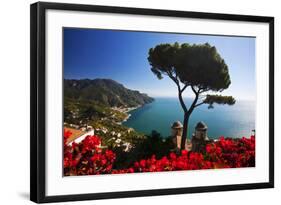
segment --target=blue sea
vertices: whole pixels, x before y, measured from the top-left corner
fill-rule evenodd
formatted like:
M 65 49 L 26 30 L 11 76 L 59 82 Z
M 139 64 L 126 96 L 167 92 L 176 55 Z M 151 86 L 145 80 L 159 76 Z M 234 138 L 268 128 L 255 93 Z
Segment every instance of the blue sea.
M 190 137 L 193 132 L 197 122 L 202 121 L 208 126 L 208 137 L 215 139 L 221 136 L 237 138 L 248 137 L 251 135 L 251 131 L 255 128 L 255 101 L 237 101 L 233 106 L 225 105 L 220 105 L 214 104 L 214 109 L 208 109 L 208 105 L 201 105 L 194 110 L 190 118 L 189 125 L 189 131 L 188 136 Z M 155 101 L 151 103 L 130 112 L 131 116 L 123 125 L 133 128 L 137 131 L 146 134 L 150 134 L 152 130 L 155 130 L 161 134 L 163 138 L 170 136 L 172 123 L 178 120 L 183 121 L 183 112 L 181 107 L 177 98 L 155 98 Z M 188 107 L 191 103 L 191 99 L 184 99 Z

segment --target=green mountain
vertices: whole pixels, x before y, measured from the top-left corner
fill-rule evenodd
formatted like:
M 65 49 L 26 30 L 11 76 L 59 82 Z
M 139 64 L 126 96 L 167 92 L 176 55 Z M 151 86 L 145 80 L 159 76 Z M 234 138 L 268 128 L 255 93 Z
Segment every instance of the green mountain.
M 140 93 L 139 91 L 127 89 L 121 84 L 113 80 L 109 79 L 92 79 L 94 80 L 86 79 L 76 80 L 64 79 L 64 97 L 70 99 L 74 100 L 91 101 L 107 106 L 114 107 L 112 106 L 123 107 L 133 107 L 143 105 L 152 102 L 154 99 L 150 97 L 146 94 Z

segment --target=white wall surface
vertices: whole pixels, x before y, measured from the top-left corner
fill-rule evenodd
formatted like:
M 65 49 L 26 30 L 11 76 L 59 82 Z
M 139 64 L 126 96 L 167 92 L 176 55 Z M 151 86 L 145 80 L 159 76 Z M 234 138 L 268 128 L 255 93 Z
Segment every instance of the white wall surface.
M 35 2 L 28 0 L 10 0 L 1 2 L 0 11 L 0 22 L 1 24 L 0 39 L 0 114 L 0 204 L 32 204 L 29 200 L 29 4 Z M 278 134 L 278 129 L 281 122 L 280 109 L 281 99 L 281 95 L 278 91 L 281 86 L 281 71 L 278 69 L 281 65 L 280 58 L 276 58 L 280 55 L 281 18 L 280 7 L 277 0 L 234 0 L 229 1 L 221 0 L 196 0 L 192 1 L 184 0 L 163 1 L 159 0 L 103 0 L 65 1 L 61 0 L 60 2 L 135 7 L 143 7 L 147 8 L 210 12 L 237 14 L 258 15 L 275 16 L 275 77 L 276 81 L 275 86 L 275 125 L 277 129 L 275 139 L 275 170 L 276 176 L 275 189 L 240 191 L 197 194 L 170 196 L 134 198 L 77 202 L 69 202 L 68 204 L 134 204 L 218 204 L 236 204 L 268 204 L 266 203 L 276 204 L 280 203 L 281 187 L 281 171 L 280 156 L 281 152 L 280 145 L 281 140 Z

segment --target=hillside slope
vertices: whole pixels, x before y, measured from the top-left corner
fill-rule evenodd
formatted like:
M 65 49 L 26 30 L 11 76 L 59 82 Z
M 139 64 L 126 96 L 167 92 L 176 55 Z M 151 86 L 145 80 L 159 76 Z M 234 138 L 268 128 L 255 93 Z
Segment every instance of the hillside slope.
M 89 80 L 91 79 L 74 80 L 64 79 L 64 97 L 66 98 L 78 100 L 94 101 L 101 104 L 105 106 L 115 107 L 133 107 L 143 105 L 152 102 L 153 98 L 150 97 L 146 94 L 140 93 L 139 91 L 127 89 L 121 84 L 113 80 L 109 79 L 99 79 Z

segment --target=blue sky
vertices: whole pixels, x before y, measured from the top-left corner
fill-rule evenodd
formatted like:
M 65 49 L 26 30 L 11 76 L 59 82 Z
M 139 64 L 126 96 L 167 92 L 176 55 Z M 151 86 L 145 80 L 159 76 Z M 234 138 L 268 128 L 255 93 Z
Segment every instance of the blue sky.
M 223 36 L 201 35 L 160 33 L 104 30 L 90 29 L 64 28 L 64 78 L 69 79 L 82 79 L 87 78 L 91 79 L 100 78 L 109 78 L 122 83 L 125 87 L 143 92 L 155 97 L 161 96 L 170 97 L 177 96 L 177 90 L 175 85 L 166 75 L 162 80 L 158 80 L 156 76 L 151 72 L 149 64 L 147 60 L 149 48 L 154 47 L 158 44 L 163 43 L 175 43 L 173 42 L 196 44 L 208 43 L 216 47 L 218 51 L 228 66 L 232 83 L 229 88 L 220 94 L 231 95 L 238 99 L 255 100 L 255 38 L 249 37 L 237 37 Z M 187 89 L 185 92 L 185 97 L 192 96 L 192 91 Z

